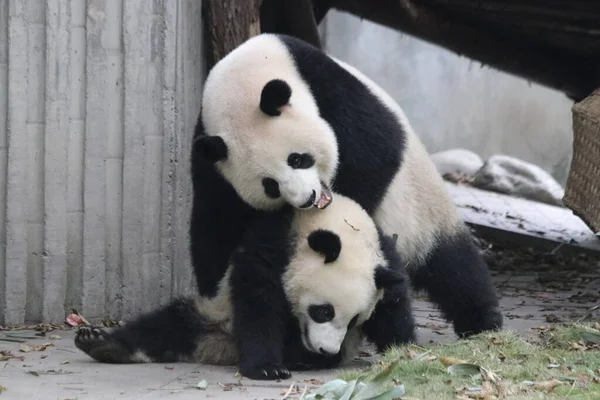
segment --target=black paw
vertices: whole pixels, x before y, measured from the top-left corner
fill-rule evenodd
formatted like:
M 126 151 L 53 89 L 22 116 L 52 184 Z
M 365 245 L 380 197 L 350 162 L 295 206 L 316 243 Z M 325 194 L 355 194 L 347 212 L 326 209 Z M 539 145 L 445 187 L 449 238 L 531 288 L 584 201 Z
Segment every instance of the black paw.
M 132 362 L 132 356 L 130 352 L 118 342 L 112 338 L 110 334 L 101 328 L 93 326 L 84 326 L 79 328 L 74 340 L 76 347 L 97 361 L 107 363 L 127 363 Z
M 287 379 L 291 377 L 291 374 L 287 368 L 281 365 L 275 364 L 268 364 L 270 365 L 256 366 L 252 367 L 240 368 L 240 373 L 244 376 L 250 379 L 257 380 L 272 380 Z
M 491 308 L 481 309 L 474 311 L 464 313 L 464 315 L 454 321 L 454 329 L 456 334 L 461 338 L 466 338 L 487 331 L 496 331 L 502 329 L 503 323 L 503 317 L 499 307 L 489 307 Z
M 76 347 L 88 354 L 93 349 L 97 347 L 105 344 L 105 341 L 110 339 L 110 335 L 101 328 L 93 326 L 83 326 L 79 327 L 75 337 L 75 343 Z

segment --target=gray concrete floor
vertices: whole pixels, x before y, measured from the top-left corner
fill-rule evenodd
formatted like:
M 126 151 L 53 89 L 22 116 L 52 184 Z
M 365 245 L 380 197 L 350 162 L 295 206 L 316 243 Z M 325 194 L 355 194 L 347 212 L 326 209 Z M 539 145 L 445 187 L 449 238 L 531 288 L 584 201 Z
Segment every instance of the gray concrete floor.
M 244 379 L 240 383 L 236 377 L 236 369 L 201 365 L 185 364 L 106 365 L 95 362 L 76 349 L 73 344 L 74 331 L 53 331 L 44 338 L 26 340 L 28 345 L 39 345 L 50 342 L 54 345 L 43 350 L 24 353 L 19 350 L 21 344 L 0 341 L 0 350 L 10 350 L 14 356 L 22 356 L 24 360 L 12 359 L 0 363 L 0 385 L 6 386 L 6 391 L 0 394 L 0 399 L 177 399 L 201 399 L 205 398 L 226 399 L 280 399 L 294 381 L 302 390 L 305 386 L 319 385 L 333 377 L 336 371 L 319 371 L 294 373 L 291 380 L 279 382 L 261 382 Z M 502 304 L 507 328 L 527 333 L 532 327 L 547 325 L 557 321 L 567 321 L 577 319 L 598 302 L 598 282 L 600 274 L 569 290 L 551 289 L 541 283 L 539 273 L 525 271 L 518 276 L 508 273 L 496 273 L 494 279 L 502 297 Z M 417 300 L 414 305 L 415 313 L 419 326 L 419 343 L 440 342 L 456 339 L 450 328 L 428 302 Z M 361 358 L 348 368 L 363 366 L 374 360 L 376 356 Z M 195 387 L 203 379 L 209 384 L 205 391 Z M 60 339 L 49 339 L 53 334 L 60 335 Z
M 0 351 L 9 351 L 23 359 L 0 360 L 0 384 L 7 389 L 0 394 L 0 399 L 188 399 L 280 399 L 294 381 L 301 390 L 308 386 L 319 385 L 333 377 L 336 371 L 320 371 L 293 373 L 292 379 L 280 382 L 238 381 L 235 367 L 228 368 L 189 364 L 103 365 L 95 362 L 76 349 L 73 344 L 74 331 L 53 331 L 44 338 L 28 339 L 28 345 L 54 344 L 43 351 L 20 352 L 20 343 L 0 341 Z M 492 249 L 488 257 L 501 300 L 506 328 L 526 333 L 535 327 L 579 319 L 592 307 L 600 303 L 600 261 L 585 259 L 583 263 L 572 258 L 546 258 L 539 262 L 501 248 L 497 251 Z M 600 245 L 593 241 L 588 230 L 569 215 L 571 211 L 545 206 L 536 209 L 526 202 L 461 187 L 452 187 L 451 190 L 466 220 L 473 225 L 495 227 L 522 244 L 542 238 L 555 247 L 558 241 L 566 246 L 593 249 Z M 417 296 L 414 306 L 420 344 L 456 340 L 451 328 L 430 304 Z M 376 356 L 358 358 L 349 368 L 362 367 L 375 360 Z M 206 390 L 199 390 L 196 386 L 202 379 L 208 383 Z M 569 239 L 577 235 L 579 246 Z M 61 339 L 50 339 L 50 335 L 60 335 Z

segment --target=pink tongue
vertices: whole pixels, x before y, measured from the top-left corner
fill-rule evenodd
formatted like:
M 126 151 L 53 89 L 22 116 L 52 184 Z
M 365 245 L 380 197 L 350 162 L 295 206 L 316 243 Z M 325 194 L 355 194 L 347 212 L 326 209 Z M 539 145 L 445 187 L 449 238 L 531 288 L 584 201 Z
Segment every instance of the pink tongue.
M 319 199 L 316 204 L 316 205 L 318 209 L 322 209 L 329 205 L 331 202 L 331 197 L 325 190 L 321 190 L 321 195 Z

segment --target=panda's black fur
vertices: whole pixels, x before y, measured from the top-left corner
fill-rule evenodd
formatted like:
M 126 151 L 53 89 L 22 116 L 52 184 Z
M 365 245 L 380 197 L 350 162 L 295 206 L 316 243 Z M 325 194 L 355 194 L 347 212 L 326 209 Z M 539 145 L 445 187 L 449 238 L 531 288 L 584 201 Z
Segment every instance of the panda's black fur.
M 387 190 L 397 171 L 402 168 L 406 137 L 402 126 L 391 110 L 359 80 L 318 49 L 297 39 L 282 35 L 277 35 L 293 59 L 299 74 L 309 87 L 318 107 L 321 117 L 328 122 L 335 134 L 339 151 L 339 163 L 333 183 L 333 190 L 356 201 L 372 215 L 387 194 Z M 206 147 L 220 146 L 219 137 L 206 137 L 201 112 L 196 125 L 192 152 L 193 204 L 190 229 L 192 261 L 199 291 L 202 295 L 213 296 L 216 292 L 217 284 L 227 269 L 227 260 L 249 226 L 266 212 L 254 209 L 242 201 L 230 184 L 222 177 L 215 167 L 213 159 L 208 160 L 204 156 Z M 422 266 L 408 269 L 415 289 L 424 289 L 449 320 L 453 322 L 456 333 L 462 337 L 488 330 L 502 328 L 502 316 L 499 310 L 499 304 L 488 268 L 466 229 L 462 229 L 449 236 L 440 235 Z M 269 101 L 280 102 L 281 96 L 264 99 L 264 106 L 270 110 Z
M 288 206 L 283 209 L 257 218 L 240 241 L 239 247 L 233 252 L 227 281 L 233 313 L 231 332 L 220 326 L 210 314 L 212 308 L 203 309 L 193 298 L 177 299 L 166 306 L 142 316 L 110 332 L 100 327 L 88 326 L 79 328 L 75 341 L 76 346 L 97 361 L 108 363 L 127 363 L 193 361 L 226 364 L 238 363 L 242 375 L 252 379 L 285 379 L 291 375 L 289 370 L 298 370 L 332 368 L 340 365 L 346 351 L 356 348 L 342 349 L 339 354 L 326 356 L 308 351 L 303 345 L 300 335 L 300 328 L 284 290 L 283 274 L 287 269 L 294 250 L 296 240 L 291 233 L 293 211 Z M 378 242 L 387 266 L 379 267 L 365 265 L 365 271 L 372 271 L 375 284 L 384 293 L 370 317 L 360 326 L 355 327 L 381 351 L 389 346 L 415 341 L 415 336 L 409 288 L 403 264 L 392 239 L 377 228 Z M 338 258 L 342 244 L 338 235 L 334 231 L 318 229 L 307 236 L 309 247 L 323 256 L 325 267 Z M 199 343 L 204 337 L 213 339 L 199 351 Z M 346 347 L 355 347 L 360 343 L 354 343 Z

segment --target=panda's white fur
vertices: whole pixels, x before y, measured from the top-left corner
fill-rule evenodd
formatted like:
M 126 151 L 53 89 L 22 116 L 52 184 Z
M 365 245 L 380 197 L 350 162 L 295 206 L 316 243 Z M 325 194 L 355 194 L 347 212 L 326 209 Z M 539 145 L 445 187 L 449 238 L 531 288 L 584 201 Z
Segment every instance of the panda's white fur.
M 337 354 L 341 349 L 342 342 L 347 335 L 346 326 L 355 315 L 360 314 L 350 338 L 356 339 L 357 328 L 367 320 L 384 293 L 375 287 L 374 274 L 377 266 L 386 266 L 388 262 L 383 255 L 376 226 L 366 212 L 355 201 L 336 194 L 336 204 L 323 210 L 312 209 L 305 211 L 295 210 L 291 233 L 295 243 L 290 262 L 282 276 L 283 287 L 294 314 L 302 326 L 307 325 L 309 337 L 301 337 L 306 347 L 322 348 L 332 354 Z M 211 298 L 201 297 L 196 300 L 197 310 L 209 320 L 219 325 L 221 330 L 229 335 L 233 335 L 232 325 L 233 307 L 231 298 L 230 275 L 231 266 L 220 284 L 217 295 Z M 323 255 L 315 252 L 308 244 L 308 234 L 320 230 L 332 231 L 340 238 L 342 249 L 335 261 L 329 264 L 323 265 Z M 201 338 L 195 357 L 197 361 L 213 364 L 231 363 L 235 349 L 229 346 L 215 345 L 218 341 L 214 337 L 207 335 Z M 336 311 L 336 318 L 330 322 L 318 324 L 312 321 L 306 311 L 311 304 L 331 303 Z M 357 352 L 358 340 L 351 340 L 345 345 L 344 356 L 350 357 Z
M 439 235 L 452 236 L 465 227 L 457 212 L 456 208 L 446 189 L 442 178 L 435 167 L 425 147 L 414 131 L 402 109 L 387 93 L 354 67 L 334 58 L 336 62 L 354 75 L 395 114 L 406 135 L 406 142 L 402 167 L 395 176 L 386 195 L 374 215 L 375 220 L 387 234 L 398 234 L 397 244 L 403 258 L 410 262 L 409 268 L 422 265 L 433 247 Z
M 269 210 L 280 207 L 284 201 L 296 206 L 302 205 L 314 189 L 320 195 L 320 181 L 330 185 L 335 174 L 339 157 L 336 137 L 328 123 L 320 117 L 318 108 L 307 85 L 298 73 L 289 51 L 276 35 L 264 34 L 250 39 L 216 64 L 210 72 L 204 88 L 202 118 L 207 135 L 220 135 L 227 145 L 229 153 L 226 160 L 217 162 L 216 166 L 245 202 L 258 209 Z M 420 264 L 433 246 L 438 233 L 452 234 L 463 226 L 442 181 L 424 146 L 414 132 L 403 111 L 391 97 L 354 67 L 332 57 L 337 63 L 357 78 L 394 113 L 406 136 L 403 165 L 394 178 L 383 201 L 375 213 L 375 219 L 387 234 L 398 234 L 398 246 L 404 258 L 414 266 Z M 263 87 L 273 79 L 281 79 L 287 82 L 293 91 L 289 103 L 277 118 L 266 115 L 257 107 Z M 316 154 L 316 166 L 307 170 L 295 170 L 284 164 L 288 153 L 304 151 Z M 260 180 L 266 174 L 280 182 L 281 197 L 275 200 L 266 196 Z
M 269 294 L 261 294 L 264 290 L 276 292 L 275 287 L 280 287 L 292 317 L 298 321 L 298 329 L 286 334 L 292 336 L 281 340 L 291 344 L 291 349 L 286 347 L 284 358 L 292 364 L 330 365 L 327 358 L 313 360 L 309 357 L 322 357 L 323 352 L 340 357 L 330 366 L 338 365 L 354 358 L 365 334 L 380 347 L 414 340 L 414 322 L 411 314 L 408 287 L 404 279 L 404 269 L 389 237 L 383 236 L 367 212 L 353 200 L 336 194 L 336 202 L 324 210 L 313 209 L 305 211 L 289 208 L 289 228 L 281 243 L 290 245 L 263 249 L 260 242 L 253 242 L 254 233 L 249 233 L 250 240 L 241 242 L 238 252 L 240 258 L 233 257 L 231 265 L 221 281 L 216 296 L 176 301 L 165 307 L 147 314 L 110 332 L 100 328 L 86 327 L 80 329 L 75 340 L 76 346 L 98 361 L 120 363 L 187 361 L 225 365 L 240 363 L 242 371 L 251 377 L 258 377 L 243 366 L 265 358 L 259 353 L 267 351 L 261 337 L 270 334 L 279 321 L 255 319 L 262 311 L 282 306 L 278 302 L 271 304 Z M 285 265 L 259 266 L 258 270 L 249 272 L 253 276 L 273 272 L 277 278 L 252 287 L 246 294 L 234 276 L 238 272 L 244 274 L 252 260 L 250 254 L 260 253 L 259 260 L 270 256 L 272 252 L 284 252 L 290 261 Z M 310 307 L 332 306 L 335 315 L 330 320 L 315 322 L 310 313 Z M 391 304 L 380 315 L 373 316 L 374 310 L 386 292 Z M 239 306 L 256 300 L 257 296 L 266 298 L 259 310 L 244 310 Z M 248 316 L 250 323 L 238 327 L 242 334 L 237 334 L 234 319 L 237 313 Z M 383 334 L 374 327 L 363 332 L 365 322 L 370 319 L 387 328 Z M 250 349 L 245 356 L 239 353 L 237 344 L 240 340 L 248 342 L 241 349 Z M 282 366 L 272 377 L 285 377 L 288 366 Z M 317 232 L 334 242 L 313 241 Z M 272 225 L 267 222 L 254 228 L 260 231 Z M 378 282 L 378 274 L 383 271 L 390 275 Z M 248 284 L 246 277 L 242 276 L 243 285 Z
M 217 277 L 223 274 L 225 257 L 256 213 L 276 210 L 286 203 L 301 209 L 311 203 L 318 205 L 330 188 L 358 202 L 388 235 L 397 235 L 397 249 L 408 264 L 414 288 L 427 290 L 461 336 L 501 327 L 502 318 L 489 272 L 423 144 L 415 133 L 400 106 L 381 88 L 355 68 L 295 39 L 283 35 L 263 34 L 248 40 L 217 63 L 210 72 L 205 84 L 202 109 L 196 128 L 194 149 L 192 153 L 194 192 L 191 233 L 192 257 L 200 292 L 211 295 Z M 315 162 L 298 169 L 286 161 L 291 154 L 311 154 Z M 205 227 L 220 221 L 236 228 L 218 234 Z M 222 176 L 246 205 L 241 205 L 220 181 Z M 217 195 L 225 202 L 219 205 Z
M 254 207 L 264 210 L 272 210 L 280 207 L 286 202 L 298 207 L 306 202 L 312 190 L 321 195 L 321 180 L 329 184 L 335 174 L 338 160 L 336 137 L 327 122 L 320 118 L 318 109 L 307 86 L 294 71 L 293 61 L 288 56 L 284 45 L 272 36 L 258 36 L 251 42 L 234 50 L 231 55 L 215 65 L 205 84 L 202 101 L 204 106 L 203 121 L 206 131 L 220 135 L 228 145 L 229 161 L 217 163 L 217 168 L 232 185 L 242 199 Z M 275 76 L 283 78 L 292 87 L 294 107 L 287 110 L 285 117 L 274 120 L 260 111 L 257 106 L 263 87 Z M 309 152 L 316 156 L 315 168 L 294 170 L 284 164 L 291 148 L 298 152 Z M 280 183 L 281 199 L 272 199 L 264 195 L 261 180 L 266 170 Z

